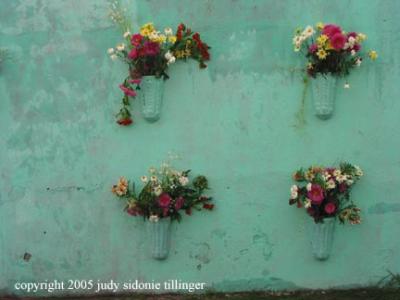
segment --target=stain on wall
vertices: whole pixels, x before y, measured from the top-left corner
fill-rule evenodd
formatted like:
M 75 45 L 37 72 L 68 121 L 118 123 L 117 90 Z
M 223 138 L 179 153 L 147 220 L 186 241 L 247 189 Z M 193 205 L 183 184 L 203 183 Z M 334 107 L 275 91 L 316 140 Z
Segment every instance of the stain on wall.
M 150 124 L 141 118 L 135 100 L 133 106 L 135 125 L 124 129 L 115 124 L 114 114 L 118 109 L 121 94 L 117 86 L 126 74 L 125 66 L 108 58 L 106 50 L 121 41 L 121 33 L 107 19 L 109 1 L 85 0 L 0 0 L 0 45 L 10 49 L 14 59 L 3 64 L 0 73 L 0 288 L 2 295 L 16 292 L 13 287 L 16 282 L 39 282 L 48 279 L 66 280 L 73 279 L 163 281 L 176 278 L 190 282 L 206 282 L 208 290 L 229 291 L 265 289 L 325 288 L 373 284 L 389 271 L 400 272 L 399 244 L 395 238 L 400 224 L 397 187 L 400 181 L 399 89 L 400 63 L 398 55 L 400 25 L 397 14 L 400 9 L 400 2 L 393 0 L 349 0 L 344 2 L 315 0 L 276 0 L 123 1 L 135 25 L 153 20 L 158 27 L 175 26 L 182 21 L 201 33 L 204 40 L 211 45 L 212 60 L 206 70 L 199 70 L 196 62 L 178 63 L 169 69 L 170 79 L 166 82 L 162 115 L 159 122 Z M 171 256 L 164 262 L 154 261 L 148 256 L 145 225 L 122 211 L 123 205 L 110 194 L 110 185 L 122 174 L 135 181 L 151 166 L 161 163 L 170 151 L 180 156 L 177 166 L 208 175 L 217 207 L 212 214 L 198 213 L 173 226 Z M 311 99 L 306 98 L 305 107 L 306 124 L 302 127 L 295 126 L 303 89 L 301 68 L 304 61 L 292 51 L 291 38 L 294 28 L 318 22 L 339 22 L 346 29 L 364 32 L 369 36 L 365 46 L 377 49 L 380 55 L 376 63 L 366 63 L 349 77 L 350 89 L 338 89 L 335 115 L 330 121 L 320 121 L 312 115 Z M 355 187 L 353 196 L 363 210 L 363 224 L 359 226 L 337 226 L 332 258 L 322 263 L 312 259 L 308 238 L 308 218 L 304 212 L 288 206 L 291 171 L 314 163 L 335 164 L 342 160 L 348 160 L 362 166 L 366 175 Z M 23 259 L 27 252 L 31 255 L 29 260 Z

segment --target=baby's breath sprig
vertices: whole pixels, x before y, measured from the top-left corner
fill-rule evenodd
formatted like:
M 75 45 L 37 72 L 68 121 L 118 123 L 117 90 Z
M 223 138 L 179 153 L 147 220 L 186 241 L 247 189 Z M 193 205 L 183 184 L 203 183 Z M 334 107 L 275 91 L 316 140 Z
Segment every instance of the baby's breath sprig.
M 111 19 L 115 24 L 119 26 L 123 33 L 124 32 L 131 32 L 132 30 L 132 23 L 126 14 L 127 14 L 127 9 L 122 7 L 120 1 L 118 0 L 111 0 L 110 3 L 110 10 L 109 15 Z

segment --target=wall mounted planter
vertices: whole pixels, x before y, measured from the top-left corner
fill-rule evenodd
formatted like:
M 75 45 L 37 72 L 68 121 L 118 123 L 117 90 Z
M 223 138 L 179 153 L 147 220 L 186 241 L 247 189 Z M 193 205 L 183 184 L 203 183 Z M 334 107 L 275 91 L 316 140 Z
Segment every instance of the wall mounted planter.
M 325 260 L 329 258 L 331 252 L 333 241 L 335 225 L 335 218 L 325 218 L 323 223 L 315 223 L 313 220 L 310 228 L 311 234 L 311 242 L 312 252 L 315 258 L 319 260 Z
M 314 103 L 314 108 L 316 116 L 324 120 L 328 119 L 332 116 L 334 109 L 334 105 L 336 94 L 337 78 L 333 76 L 324 76 L 318 75 L 315 79 L 311 79 L 311 85 Z
M 155 222 L 148 222 L 149 231 L 150 239 L 150 249 L 151 255 L 154 259 L 161 260 L 166 259 L 169 253 L 170 246 L 171 224 L 171 220 L 168 216 L 168 218 L 162 218 Z
M 164 80 L 161 78 L 157 78 L 154 76 L 143 76 L 141 82 L 140 86 L 140 90 L 138 94 L 140 99 L 141 109 L 142 116 L 149 122 L 153 122 L 157 121 L 160 117 L 161 113 L 162 101 L 164 89 Z

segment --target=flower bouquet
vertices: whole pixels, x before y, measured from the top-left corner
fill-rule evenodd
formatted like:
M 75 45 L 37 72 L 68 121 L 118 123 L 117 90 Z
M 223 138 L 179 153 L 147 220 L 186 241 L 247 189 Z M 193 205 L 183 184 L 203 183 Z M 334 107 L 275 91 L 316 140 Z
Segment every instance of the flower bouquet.
M 210 203 L 212 198 L 203 194 L 205 190 L 209 189 L 207 177 L 201 176 L 197 176 L 191 181 L 189 177 L 189 171 L 178 171 L 172 168 L 168 164 L 163 164 L 159 170 L 152 168 L 149 171 L 149 176 L 142 176 L 141 179 L 143 186 L 140 192 L 137 194 L 133 183 L 130 189 L 129 182 L 123 177 L 120 178 L 117 184 L 112 187 L 112 192 L 117 196 L 126 201 L 125 211 L 132 216 L 141 216 L 148 221 L 150 227 L 152 240 L 152 256 L 157 259 L 163 259 L 167 257 L 169 250 L 170 222 L 174 220 L 180 221 L 182 217 L 182 211 L 191 216 L 193 210 L 213 210 L 214 204 Z
M 312 89 L 314 100 L 316 115 L 322 119 L 328 119 L 333 113 L 336 88 L 338 77 L 343 77 L 349 74 L 351 69 L 359 67 L 363 61 L 362 44 L 367 37 L 364 33 L 346 32 L 338 26 L 334 24 L 326 24 L 318 23 L 316 27 L 308 26 L 303 30 L 297 29 L 293 38 L 294 51 L 303 53 L 307 60 L 307 73 L 312 79 Z M 368 55 L 374 61 L 377 57 L 377 51 L 369 51 Z M 345 88 L 349 87 L 349 83 L 345 83 Z
M 139 93 L 142 109 L 142 114 L 146 120 L 153 122 L 159 119 L 161 111 L 162 98 L 163 92 L 163 79 L 168 79 L 167 68 L 178 60 L 184 60 L 191 58 L 198 61 L 200 68 L 206 68 L 205 61 L 210 60 L 210 55 L 208 51 L 210 47 L 200 39 L 199 33 L 194 33 L 181 22 L 175 32 L 170 28 L 165 28 L 164 34 L 157 30 L 152 23 L 147 23 L 141 27 L 140 32 L 132 34 L 128 31 L 123 34 L 125 42 L 118 45 L 114 48 L 110 48 L 108 51 L 112 60 L 119 58 L 129 66 L 129 74 L 120 86 L 124 94 L 122 101 L 122 107 L 117 115 L 118 120 L 117 123 L 121 125 L 130 125 L 132 122 L 131 114 L 129 108 L 130 103 L 129 98 L 135 97 Z
M 350 192 L 355 183 L 363 176 L 363 172 L 358 166 L 354 166 L 348 163 L 341 163 L 339 168 L 328 168 L 316 166 L 308 168 L 307 170 L 300 169 L 294 173 L 293 178 L 296 181 L 302 183 L 301 185 L 293 185 L 291 188 L 291 196 L 289 202 L 290 206 L 295 204 L 300 208 L 304 207 L 309 215 L 313 218 L 312 245 L 314 256 L 318 259 L 326 259 L 329 257 L 331 246 L 333 239 L 334 223 L 336 216 L 341 223 L 348 222 L 352 224 L 361 224 L 360 210 L 353 202 L 350 198 Z

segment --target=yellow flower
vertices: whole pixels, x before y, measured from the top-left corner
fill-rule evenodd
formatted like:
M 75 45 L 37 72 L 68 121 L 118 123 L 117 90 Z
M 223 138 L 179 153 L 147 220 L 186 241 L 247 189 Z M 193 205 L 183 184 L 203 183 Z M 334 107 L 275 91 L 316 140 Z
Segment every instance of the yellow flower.
M 327 59 L 326 58 L 328 54 L 324 49 L 319 49 L 316 54 L 317 54 L 318 58 L 321 60 Z
M 325 25 L 321 22 L 319 22 L 316 24 L 316 28 L 319 30 L 322 30 L 324 26 Z
M 317 39 L 316 42 L 317 40 L 317 44 L 319 47 L 323 47 L 325 45 L 329 38 L 327 37 L 329 36 L 322 34 L 324 35 L 320 35 Z
M 185 51 L 185 55 L 188 57 L 192 56 L 191 55 L 191 50 L 190 49 L 186 49 Z
M 179 59 L 180 58 L 184 58 L 185 56 L 185 52 L 182 50 L 178 50 L 174 52 L 174 56 Z
M 376 60 L 378 56 L 377 52 L 375 51 L 369 51 L 369 52 L 368 54 L 371 60 Z
M 140 32 L 141 35 L 146 36 L 150 35 L 151 33 L 155 31 L 155 27 L 154 27 L 153 23 L 147 23 L 145 24 L 141 27 Z
M 365 34 L 361 33 L 359 33 L 356 38 L 356 41 L 359 43 L 365 40 L 366 40 L 367 36 Z
M 173 44 L 176 42 L 177 38 L 175 35 L 170 35 L 172 36 L 168 36 L 168 42 L 169 42 Z

